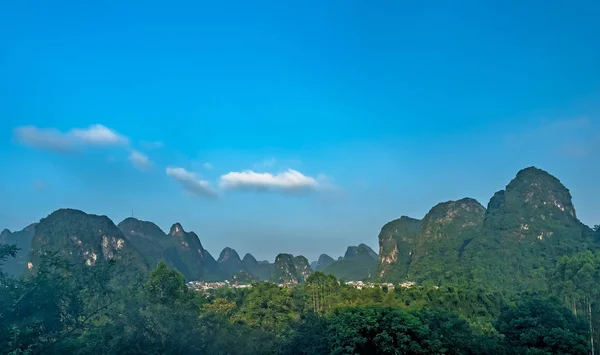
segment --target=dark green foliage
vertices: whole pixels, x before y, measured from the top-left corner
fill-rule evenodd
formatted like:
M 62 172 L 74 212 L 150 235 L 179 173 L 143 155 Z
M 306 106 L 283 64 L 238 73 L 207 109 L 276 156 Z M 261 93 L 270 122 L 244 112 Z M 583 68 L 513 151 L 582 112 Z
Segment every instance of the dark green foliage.
M 344 258 L 333 263 L 322 270 L 326 274 L 332 274 L 341 279 L 348 280 L 364 280 L 373 276 L 377 266 L 377 256 L 368 246 L 361 244 L 358 246 L 354 246 L 348 247 Z
M 500 315 L 497 322 L 497 330 L 503 334 L 511 347 L 515 348 L 517 354 L 574 354 L 584 355 L 589 353 L 585 323 L 578 319 L 568 310 L 555 301 L 546 299 L 534 298 L 522 300 L 516 307 L 507 310 Z
M 17 245 L 18 250 L 14 258 L 9 258 L 3 267 L 6 273 L 13 276 L 19 276 L 26 270 L 27 264 L 27 258 L 35 232 L 35 228 L 36 224 L 35 223 L 28 226 L 21 231 L 12 233 L 6 229 L 0 233 L 0 244 Z
M 416 317 L 408 313 L 385 307 L 360 307 L 340 310 L 331 320 L 327 330 L 331 354 L 431 354 L 442 353 L 442 343 L 433 337 L 429 328 Z
M 408 264 L 408 279 L 419 283 L 428 282 L 437 285 L 451 281 L 460 276 L 459 261 L 468 245 L 481 231 L 485 208 L 474 199 L 465 198 L 460 200 L 441 203 L 431 209 L 421 222 L 419 236 L 416 240 Z

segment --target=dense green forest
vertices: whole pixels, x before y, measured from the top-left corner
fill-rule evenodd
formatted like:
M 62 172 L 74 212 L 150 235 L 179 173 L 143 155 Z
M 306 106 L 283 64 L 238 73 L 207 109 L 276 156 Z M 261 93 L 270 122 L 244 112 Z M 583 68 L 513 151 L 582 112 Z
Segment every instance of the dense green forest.
M 509 295 L 483 288 L 431 287 L 394 288 L 378 287 L 358 289 L 344 284 L 333 276 L 317 272 L 311 274 L 304 283 L 284 288 L 269 282 L 259 282 L 246 289 L 221 288 L 204 294 L 187 288 L 183 275 L 161 261 L 143 280 L 123 282 L 117 260 L 95 267 L 76 266 L 55 253 L 42 256 L 36 273 L 17 279 L 0 274 L 0 315 L 0 352 L 8 354 L 339 354 L 588 354 L 591 348 L 589 328 L 595 326 L 595 303 L 600 291 L 594 280 L 600 270 L 600 255 L 587 252 L 562 259 L 553 271 L 557 289 L 552 293 Z M 0 250 L 1 263 L 17 254 L 15 246 L 3 245 Z

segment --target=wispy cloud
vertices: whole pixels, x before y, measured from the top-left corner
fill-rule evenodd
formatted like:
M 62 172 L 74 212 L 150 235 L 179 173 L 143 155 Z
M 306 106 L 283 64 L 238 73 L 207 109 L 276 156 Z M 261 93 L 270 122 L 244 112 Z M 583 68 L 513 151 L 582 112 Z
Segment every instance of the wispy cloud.
M 79 128 L 75 128 L 67 132 L 63 132 L 54 128 L 40 128 L 33 126 L 23 126 L 15 128 L 13 132 L 15 139 L 21 144 L 41 149 L 45 149 L 60 152 L 65 152 L 70 151 L 87 146 L 127 146 L 129 143 L 129 139 L 113 130 L 102 125 L 96 124 L 84 129 Z
M 141 141 L 140 144 L 143 148 L 150 150 L 163 148 L 164 147 L 164 143 L 160 141 Z
M 207 180 L 203 180 L 196 175 L 195 173 L 189 172 L 183 168 L 179 167 L 170 167 L 166 169 L 166 174 L 172 178 L 180 184 L 184 189 L 193 194 L 205 197 L 211 197 L 213 198 L 217 196 L 216 192 L 210 185 Z
M 238 172 L 231 172 L 221 176 L 219 182 L 219 186 L 224 189 L 240 189 L 265 191 L 272 190 L 288 191 L 311 190 L 319 189 L 320 183 L 314 178 L 303 174 L 293 169 L 289 169 L 286 171 L 278 174 L 264 173 L 259 173 L 249 170 Z
M 41 191 L 46 189 L 47 188 L 47 184 L 43 181 L 39 179 L 38 179 L 33 182 L 33 188 L 36 190 Z
M 212 163 L 206 162 L 202 164 L 202 167 L 207 170 L 211 170 L 215 167 L 211 164 Z
M 13 134 L 16 140 L 21 144 L 41 149 L 46 149 L 61 152 L 71 151 L 74 147 L 72 138 L 68 137 L 68 134 L 63 133 L 56 129 L 50 128 L 38 128 L 34 126 L 22 126 L 14 129 Z
M 153 163 L 151 162 L 147 156 L 140 152 L 133 150 L 132 150 L 129 157 L 129 160 L 132 165 L 139 170 L 143 171 L 147 171 L 148 170 L 152 167 Z
M 252 165 L 253 169 L 261 169 L 270 168 L 274 167 L 277 163 L 277 159 L 273 158 L 267 158 L 269 159 L 264 159 L 263 161 L 256 163 Z

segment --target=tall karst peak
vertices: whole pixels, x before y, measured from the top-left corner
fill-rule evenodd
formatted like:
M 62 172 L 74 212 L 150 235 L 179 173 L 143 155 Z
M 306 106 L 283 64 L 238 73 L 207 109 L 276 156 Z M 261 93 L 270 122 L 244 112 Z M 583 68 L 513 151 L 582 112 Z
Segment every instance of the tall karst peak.
M 233 249 L 229 247 L 225 247 L 221 252 L 217 261 L 222 272 L 227 279 L 231 279 L 234 275 L 239 273 L 243 269 L 242 262 L 240 258 L 238 253 Z
M 270 271 L 265 267 L 269 265 L 268 262 L 265 264 L 261 264 L 257 261 L 255 257 L 248 252 L 243 258 L 241 264 L 243 270 L 251 275 L 256 279 L 262 281 L 270 279 Z
M 405 216 L 400 217 L 400 218 L 387 223 L 383 226 L 379 235 L 379 262 L 377 276 L 384 279 L 397 280 L 405 279 L 408 271 L 408 266 L 421 225 L 421 220 Z
M 241 262 L 241 260 L 238 253 L 233 249 L 229 247 L 225 247 L 221 252 L 219 258 L 218 257 L 218 262 L 224 262 L 230 260 L 230 259 L 237 262 Z
M 365 244 L 362 243 L 357 246 L 349 246 L 346 251 L 343 259 L 350 260 L 358 257 L 362 254 L 367 255 L 375 259 L 379 256 L 374 252 L 370 247 Z
M 278 283 L 288 283 L 297 284 L 301 279 L 299 276 L 294 263 L 294 257 L 290 254 L 281 253 L 277 255 L 275 261 L 271 277 L 271 281 Z
M 170 229 L 169 235 L 176 236 L 182 236 L 186 233 L 181 224 L 177 222 L 178 223 L 173 224 Z
M 258 261 L 256 259 L 252 254 L 248 253 L 246 253 L 243 258 L 242 260 L 243 262 L 252 263 L 258 265 Z
M 319 257 L 318 261 L 316 263 L 314 268 L 316 271 L 320 271 L 324 269 L 330 265 L 335 261 L 332 257 L 326 254 L 321 254 Z
M 294 265 L 296 269 L 299 279 L 303 283 L 313 271 L 311 267 L 307 258 L 301 255 L 299 256 L 294 257 Z
M 505 202 L 504 207 L 517 207 L 520 205 L 535 209 L 547 209 L 556 213 L 563 212 L 576 218 L 575 208 L 572 203 L 572 197 L 569 190 L 554 176 L 543 170 L 533 167 L 529 167 L 518 172 L 516 176 L 507 186 L 504 194 Z
M 4 238 L 11 234 L 11 231 L 7 229 L 4 229 L 4 231 L 3 229 L 1 233 L 0 231 L 0 238 Z

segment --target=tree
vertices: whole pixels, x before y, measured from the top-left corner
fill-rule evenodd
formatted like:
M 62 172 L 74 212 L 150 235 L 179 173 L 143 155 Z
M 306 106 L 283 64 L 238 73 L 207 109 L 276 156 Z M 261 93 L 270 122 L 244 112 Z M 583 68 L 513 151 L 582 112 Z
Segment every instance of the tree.
M 551 300 L 539 298 L 530 298 L 523 300 L 516 306 L 501 313 L 496 324 L 497 330 L 506 337 L 508 344 L 516 349 L 517 353 L 536 354 L 563 354 L 584 355 L 589 353 L 590 349 L 587 339 L 586 325 L 566 308 L 561 305 L 555 300 Z
M 413 315 L 386 307 L 368 306 L 364 307 L 346 308 L 341 310 L 331 318 L 328 330 L 328 340 L 331 354 L 437 354 L 442 353 L 442 345 L 437 339 L 433 338 L 429 328 Z

